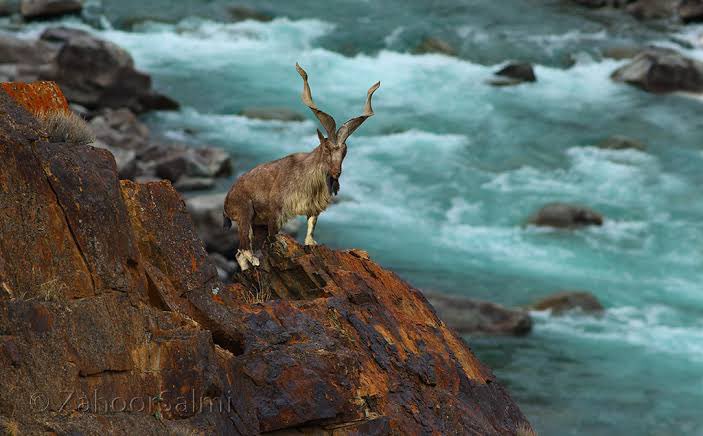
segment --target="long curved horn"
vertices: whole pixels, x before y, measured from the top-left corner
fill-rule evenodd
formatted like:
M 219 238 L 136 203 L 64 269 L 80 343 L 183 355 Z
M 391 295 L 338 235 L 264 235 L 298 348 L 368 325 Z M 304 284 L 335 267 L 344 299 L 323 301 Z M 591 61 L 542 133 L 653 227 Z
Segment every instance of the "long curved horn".
M 296 69 L 297 71 L 303 79 L 304 83 L 302 98 L 303 103 L 311 109 L 326 131 L 330 140 L 334 142 L 337 142 L 336 124 L 335 120 L 331 116 L 317 108 L 313 100 L 308 82 L 308 77 L 306 72 L 296 62 Z
M 374 115 L 371 103 L 373 93 L 380 87 L 380 80 L 370 88 L 367 93 L 367 97 L 364 109 L 364 113 L 360 117 L 353 118 L 343 124 L 337 132 L 337 144 L 343 144 L 350 135 L 368 118 Z

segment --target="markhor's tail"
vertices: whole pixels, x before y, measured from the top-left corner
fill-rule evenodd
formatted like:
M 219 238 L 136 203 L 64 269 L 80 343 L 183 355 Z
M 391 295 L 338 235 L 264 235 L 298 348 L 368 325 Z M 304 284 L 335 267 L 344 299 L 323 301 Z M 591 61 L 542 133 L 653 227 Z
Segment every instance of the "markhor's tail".
M 232 225 L 232 220 L 229 218 L 223 213 L 223 228 L 224 230 L 228 230 L 231 229 Z

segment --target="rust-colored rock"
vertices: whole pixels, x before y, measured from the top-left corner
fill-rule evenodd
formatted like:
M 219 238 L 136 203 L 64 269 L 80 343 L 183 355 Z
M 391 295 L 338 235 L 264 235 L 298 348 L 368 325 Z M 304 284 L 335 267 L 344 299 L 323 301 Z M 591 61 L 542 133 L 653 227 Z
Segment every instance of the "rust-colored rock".
M 221 285 L 192 224 L 183 200 L 167 181 L 142 184 L 117 180 L 116 167 L 109 154 L 85 145 L 49 144 L 39 131 L 36 120 L 6 93 L 0 91 L 0 156 L 5 164 L 0 169 L 0 343 L 0 424 L 27 433 L 242 434 L 301 431 L 332 435 L 361 434 L 512 434 L 529 423 L 491 372 L 474 357 L 465 343 L 439 319 L 422 294 L 372 261 L 363 250 L 335 251 L 325 247 L 305 248 L 285 235 L 264 248 L 261 268 L 236 276 L 234 285 Z
M 42 81 L 29 84 L 20 82 L 2 83 L 1 85 L 6 94 L 11 97 L 30 112 L 35 114 L 52 110 L 69 110 L 68 102 L 57 85 L 53 82 Z

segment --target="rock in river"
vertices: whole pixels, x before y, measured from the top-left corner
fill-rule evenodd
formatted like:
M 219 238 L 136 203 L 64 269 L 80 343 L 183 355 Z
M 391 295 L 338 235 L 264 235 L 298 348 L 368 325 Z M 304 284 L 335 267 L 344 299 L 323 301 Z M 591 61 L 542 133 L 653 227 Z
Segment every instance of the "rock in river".
M 530 333 L 532 327 L 532 321 L 529 315 L 525 310 L 508 308 L 495 303 L 468 298 L 430 292 L 424 292 L 428 299 L 439 315 L 449 326 L 461 334 L 515 335 L 520 336 Z
M 563 203 L 553 203 L 546 205 L 542 208 L 529 219 L 529 223 L 538 226 L 543 226 L 559 228 L 573 228 L 592 225 L 599 226 L 603 224 L 603 216 L 597 212 L 583 206 Z
M 567 311 L 578 310 L 589 313 L 599 313 L 603 311 L 604 307 L 594 295 L 588 292 L 578 291 L 562 291 L 543 298 L 536 302 L 530 307 L 536 310 L 551 310 L 553 314 L 561 314 Z
M 686 57 L 673 49 L 663 48 L 650 48 L 640 53 L 629 63 L 619 68 L 612 73 L 613 80 L 626 83 L 635 86 L 652 93 L 665 93 L 679 91 L 699 93 L 703 92 L 703 63 Z

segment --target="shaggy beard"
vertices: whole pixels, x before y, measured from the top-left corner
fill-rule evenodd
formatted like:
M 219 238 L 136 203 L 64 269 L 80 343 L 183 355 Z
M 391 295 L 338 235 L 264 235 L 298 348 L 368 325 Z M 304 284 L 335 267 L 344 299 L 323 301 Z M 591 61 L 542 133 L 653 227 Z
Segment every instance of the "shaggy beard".
M 334 176 L 327 175 L 327 187 L 330 194 L 331 195 L 337 195 L 340 187 L 338 178 L 332 177 Z

